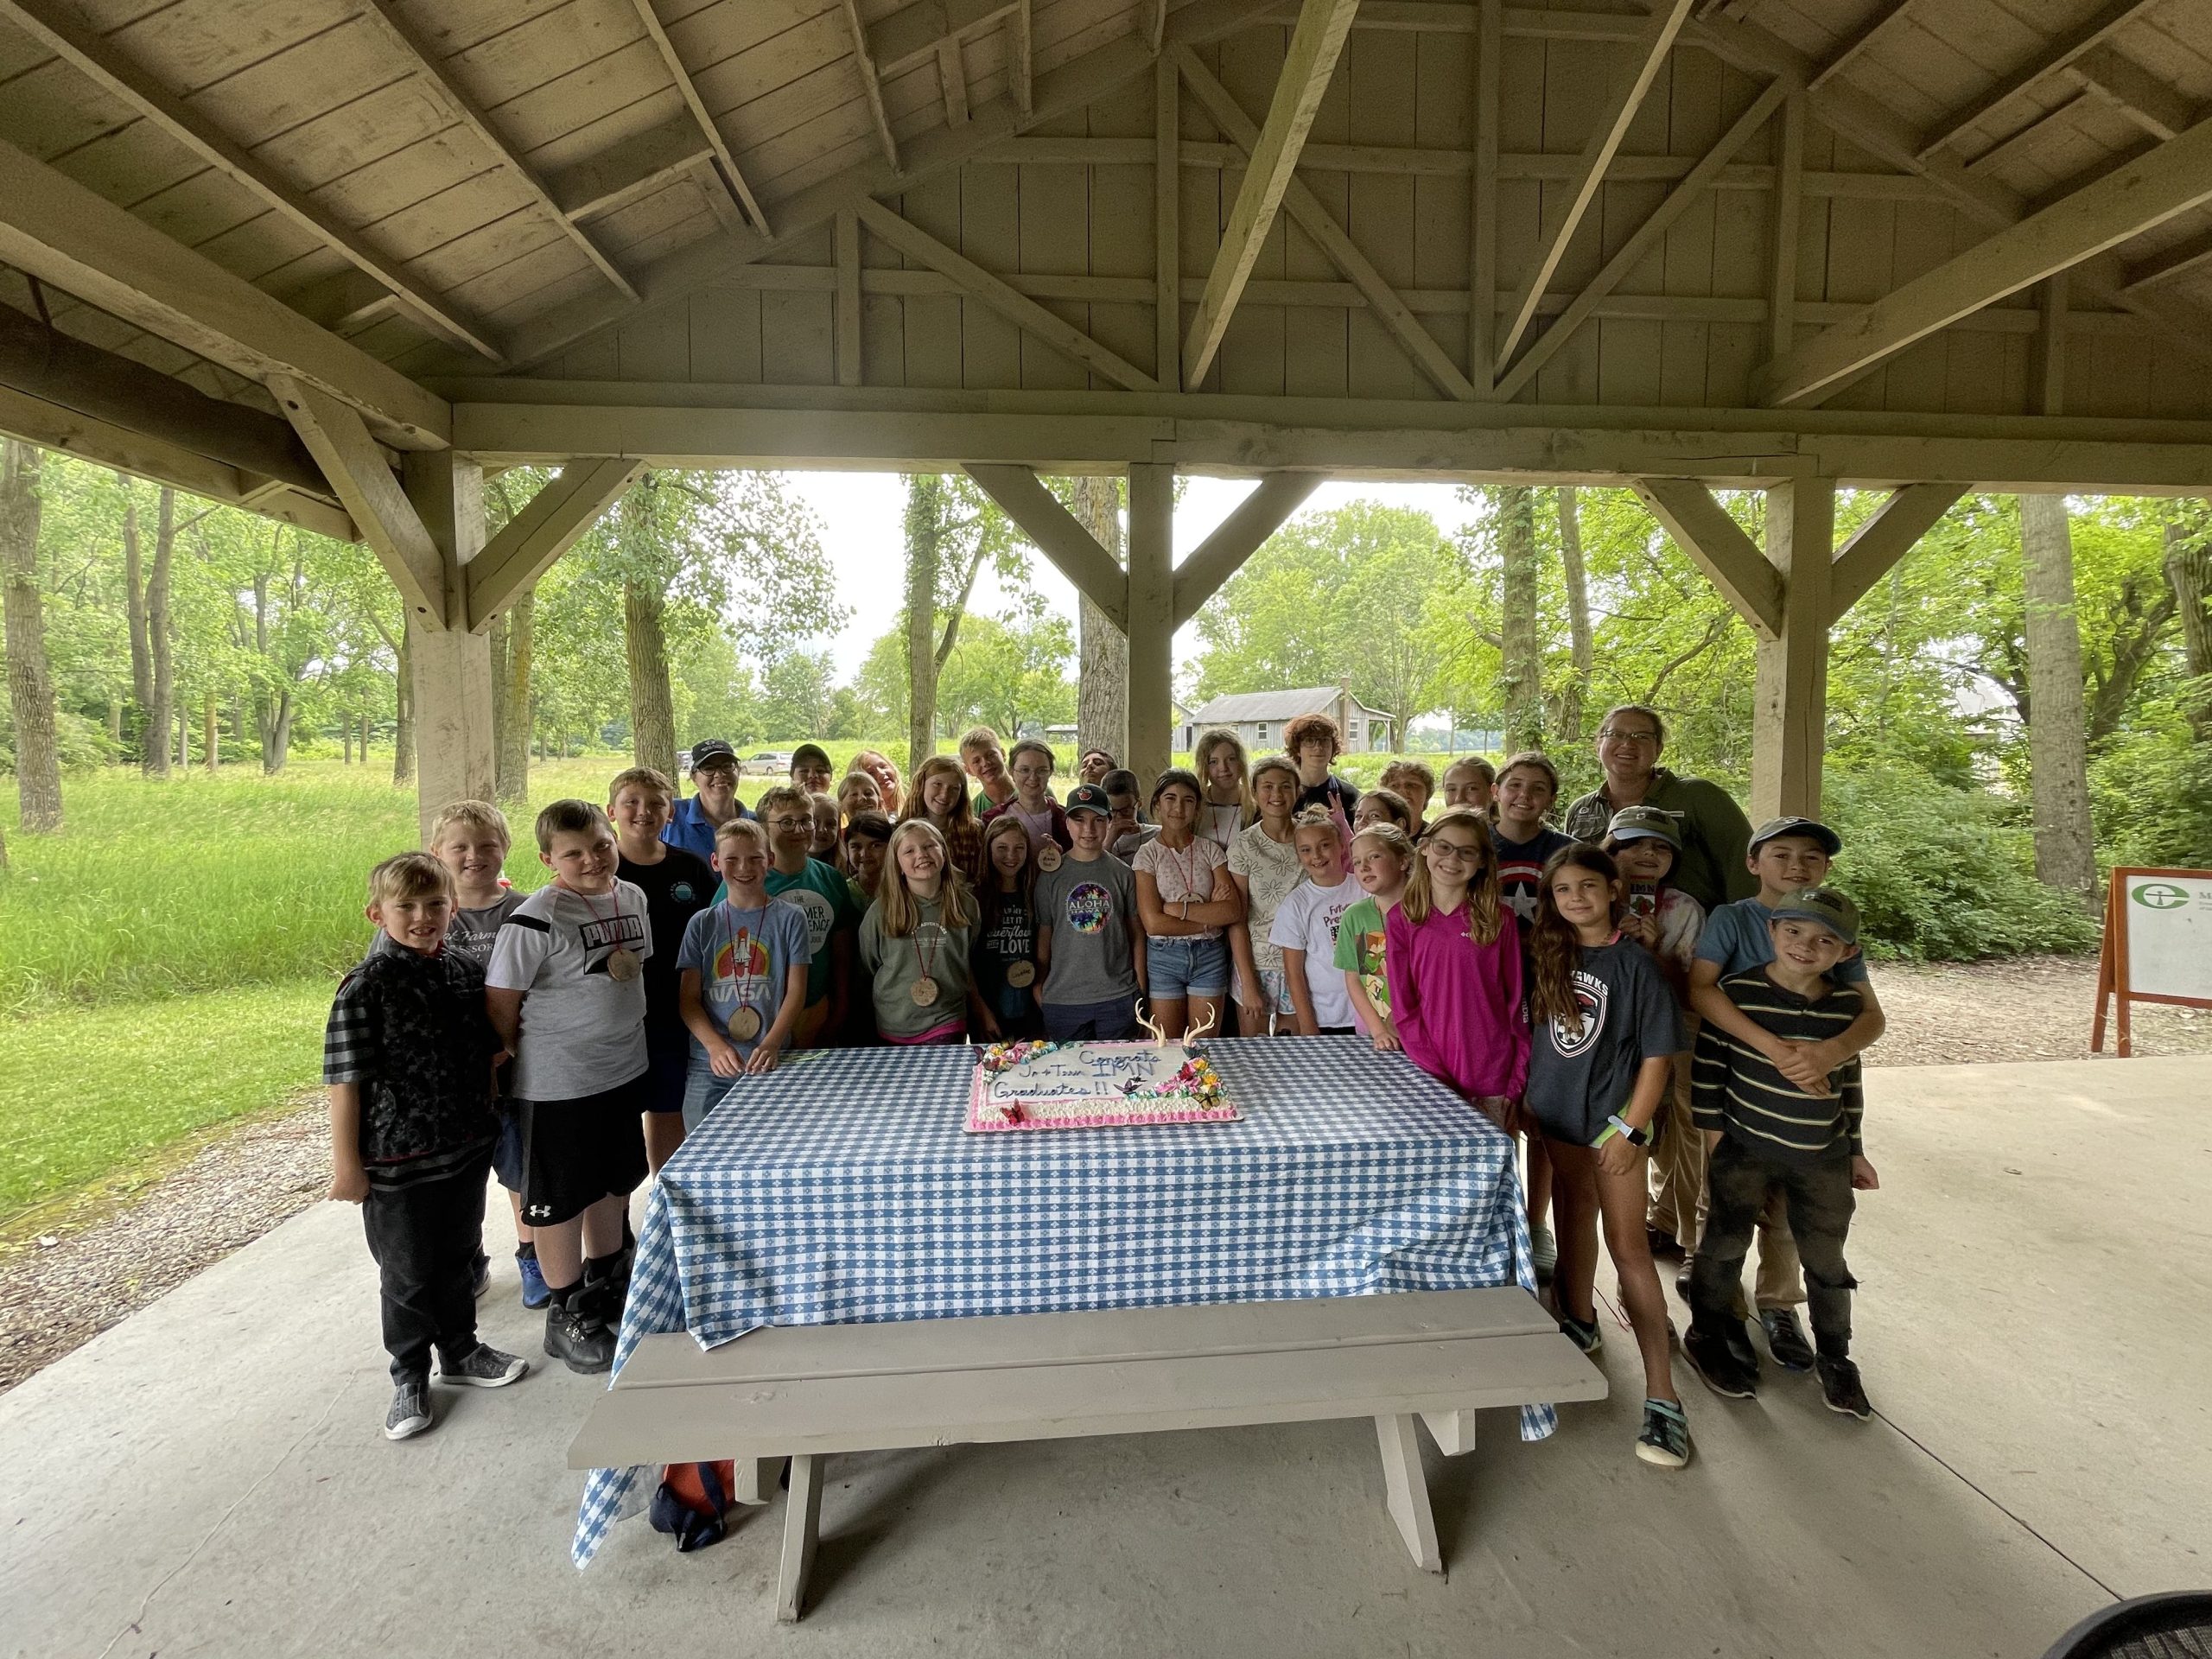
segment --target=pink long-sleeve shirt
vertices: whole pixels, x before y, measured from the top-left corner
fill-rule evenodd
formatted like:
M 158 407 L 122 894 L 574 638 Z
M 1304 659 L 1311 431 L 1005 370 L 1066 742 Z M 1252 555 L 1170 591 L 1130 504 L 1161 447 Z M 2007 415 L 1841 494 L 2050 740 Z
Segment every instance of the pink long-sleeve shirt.
M 1409 1060 L 1467 1096 L 1518 1096 L 1524 1091 L 1529 1058 L 1529 1032 L 1522 1010 L 1522 974 L 1516 918 L 1510 910 L 1501 913 L 1498 937 L 1485 945 L 1471 940 L 1465 908 L 1449 915 L 1433 911 L 1418 926 L 1408 920 L 1402 905 L 1391 909 L 1385 923 L 1385 969 L 1394 1020 Z

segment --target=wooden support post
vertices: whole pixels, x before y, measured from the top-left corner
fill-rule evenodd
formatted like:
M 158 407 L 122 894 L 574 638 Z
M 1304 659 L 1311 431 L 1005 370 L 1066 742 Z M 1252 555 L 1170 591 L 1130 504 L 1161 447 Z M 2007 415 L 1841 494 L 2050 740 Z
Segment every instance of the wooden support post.
M 1761 638 L 1757 649 L 1751 804 L 1754 822 L 1785 815 L 1818 816 L 1821 802 L 1835 487 L 1832 479 L 1808 478 L 1777 485 L 1769 491 L 1765 556 L 1783 584 L 1780 623 L 1772 638 Z
M 458 799 L 491 800 L 495 791 L 493 690 L 489 637 L 467 629 L 466 568 L 484 545 L 482 470 L 474 458 L 444 450 L 409 453 L 403 463 L 406 499 L 435 548 L 442 569 L 445 610 L 439 626 L 416 626 L 408 644 L 414 696 L 419 816 L 426 839 L 433 815 L 442 805 Z
M 1311 494 L 1324 478 L 1318 473 L 1270 473 L 1173 572 L 1172 630 L 1182 627 Z
M 1425 1571 L 1441 1573 L 1444 1569 L 1421 1455 L 1415 1417 L 1410 1414 L 1375 1418 L 1385 1478 L 1387 1507 L 1416 1564 Z
M 858 387 L 862 382 L 861 329 L 861 281 L 859 228 L 857 216 L 849 210 L 838 212 L 835 220 L 835 250 L 837 285 L 834 328 L 836 375 L 840 386 Z
M 779 1622 L 796 1623 L 803 1613 L 805 1587 L 817 1549 L 821 1495 L 821 1457 L 803 1454 L 791 1457 L 785 1529 L 779 1567 L 777 1614 Z
M 1141 462 L 1129 467 L 1128 556 L 1126 630 L 1128 639 L 1128 765 L 1142 779 L 1166 768 L 1173 747 L 1172 662 L 1173 595 L 1172 533 L 1173 468 L 1170 464 Z
M 1167 390 L 1180 390 L 1179 211 L 1179 79 L 1173 60 L 1164 56 L 1154 61 L 1155 111 L 1154 160 L 1155 275 L 1155 377 Z

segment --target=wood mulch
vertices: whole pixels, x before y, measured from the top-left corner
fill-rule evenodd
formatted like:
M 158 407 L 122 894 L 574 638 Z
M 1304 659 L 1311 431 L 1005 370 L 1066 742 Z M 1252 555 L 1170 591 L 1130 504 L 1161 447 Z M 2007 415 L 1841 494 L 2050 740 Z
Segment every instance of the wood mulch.
M 319 1097 L 213 1135 L 176 1155 L 166 1174 L 115 1182 L 18 1224 L 0 1236 L 0 1393 L 19 1382 L 200 1270 L 320 1199 L 328 1183 L 327 1118 Z M 1881 1066 L 2086 1058 L 2096 974 L 2094 958 L 2031 957 L 1969 964 L 1878 965 L 1874 979 L 1888 1016 L 1888 1033 L 1870 1058 Z M 2133 1014 L 2135 1052 L 2150 1057 L 2212 1053 L 2212 1013 L 2139 1004 Z

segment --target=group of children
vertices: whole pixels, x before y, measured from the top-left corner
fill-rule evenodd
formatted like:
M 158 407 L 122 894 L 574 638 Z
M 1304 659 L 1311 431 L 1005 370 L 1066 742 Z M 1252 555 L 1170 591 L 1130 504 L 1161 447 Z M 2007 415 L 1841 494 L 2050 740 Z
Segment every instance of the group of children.
M 371 874 L 369 914 L 379 938 L 337 994 L 326 1042 L 337 1198 L 364 1203 L 395 1388 L 385 1432 L 402 1439 L 431 1426 L 431 1359 L 448 1384 L 500 1387 L 528 1369 L 475 1337 L 486 1167 L 512 1194 L 524 1306 L 545 1308 L 544 1352 L 586 1373 L 610 1365 L 628 1278 L 627 1197 L 726 1096 L 797 1047 L 1135 1037 L 1141 999 L 1165 1035 L 1361 1033 L 1432 1073 L 1528 1144 L 1530 1224 L 1562 1330 L 1594 1353 L 1597 1241 L 1609 1247 L 1647 1372 L 1639 1457 L 1677 1467 L 1690 1455 L 1653 1249 L 1695 1244 L 1679 1281 L 1694 1310 L 1684 1352 L 1716 1393 L 1748 1395 L 1758 1379 L 1738 1282 L 1752 1236 L 1762 1240 L 1758 1306 L 1772 1357 L 1789 1370 L 1818 1369 L 1827 1403 L 1863 1418 L 1870 1411 L 1848 1355 L 1850 1277 L 1841 1253 L 1855 1189 L 1875 1185 L 1860 1142 L 1857 1055 L 1882 1029 L 1856 951 L 1856 912 L 1823 880 L 1839 839 L 1808 819 L 1775 820 L 1751 842 L 1758 895 L 1707 914 L 1667 881 L 1681 839 L 1668 815 L 1637 807 L 1617 812 L 1601 846 L 1547 828 L 1559 778 L 1541 753 L 1455 761 L 1443 775 L 1401 761 L 1364 793 L 1333 773 L 1339 734 L 1315 715 L 1286 728 L 1286 753 L 1250 762 L 1233 733 L 1213 732 L 1149 788 L 1093 748 L 1060 801 L 1051 747 L 977 728 L 906 781 L 885 756 L 864 752 L 833 793 L 827 753 L 810 743 L 748 811 L 729 745 L 695 745 L 690 800 L 649 767 L 619 772 L 606 803 L 556 801 L 534 825 L 549 883 L 526 896 L 503 885 L 509 831 L 496 807 L 461 801 L 437 815 L 427 850 L 387 860 Z M 1796 1325 L 1801 1257 L 1817 1347 Z

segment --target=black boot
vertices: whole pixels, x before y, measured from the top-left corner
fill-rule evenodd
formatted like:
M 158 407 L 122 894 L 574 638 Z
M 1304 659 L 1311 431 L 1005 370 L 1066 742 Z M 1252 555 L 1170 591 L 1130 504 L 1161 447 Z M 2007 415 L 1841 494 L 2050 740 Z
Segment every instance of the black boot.
M 602 1373 L 611 1367 L 615 1343 L 613 1332 L 588 1317 L 586 1285 L 581 1283 L 551 1290 L 543 1341 L 544 1352 L 564 1362 L 572 1370 L 585 1374 Z
M 580 1290 L 583 1316 L 603 1327 L 611 1335 L 619 1332 L 626 1300 L 629 1278 L 627 1252 L 620 1250 L 606 1257 L 585 1259 Z

